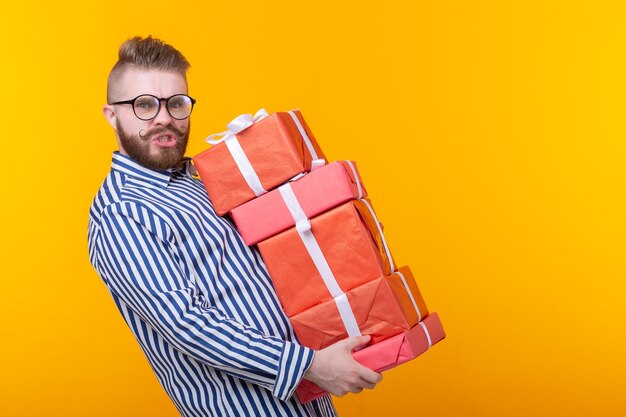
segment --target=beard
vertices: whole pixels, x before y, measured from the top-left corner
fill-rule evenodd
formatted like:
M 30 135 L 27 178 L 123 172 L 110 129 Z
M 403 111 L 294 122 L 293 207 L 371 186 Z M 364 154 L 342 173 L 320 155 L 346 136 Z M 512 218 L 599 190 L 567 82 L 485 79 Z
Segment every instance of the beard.
M 139 135 L 131 135 L 126 133 L 117 119 L 116 121 L 116 130 L 122 147 L 127 154 L 138 163 L 147 168 L 155 170 L 164 170 L 175 167 L 183 158 L 186 150 L 189 136 L 189 127 L 186 129 L 178 129 L 171 123 L 164 127 L 158 127 L 145 132 L 140 130 Z M 154 136 L 166 132 L 175 136 L 176 140 L 176 146 L 167 148 L 152 146 L 152 140 Z

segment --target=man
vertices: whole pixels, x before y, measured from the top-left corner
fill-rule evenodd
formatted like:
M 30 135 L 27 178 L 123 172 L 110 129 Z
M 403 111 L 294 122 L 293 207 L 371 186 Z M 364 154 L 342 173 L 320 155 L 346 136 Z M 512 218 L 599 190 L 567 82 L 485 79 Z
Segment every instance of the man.
M 117 62 L 110 73 L 104 115 L 115 131 L 120 150 L 113 154 L 112 167 L 91 207 L 88 236 L 90 260 L 109 290 L 118 308 L 140 344 L 160 382 L 183 416 L 336 416 L 329 395 L 303 406 L 292 393 L 303 377 L 336 395 L 373 388 L 382 376 L 354 362 L 351 350 L 370 341 L 368 336 L 351 338 L 316 352 L 297 343 L 287 318 L 283 314 L 264 265 L 257 251 L 246 246 L 229 221 L 216 215 L 200 181 L 190 174 L 193 169 L 189 159 L 183 157 L 189 135 L 190 115 L 196 100 L 188 96 L 186 74 L 189 64 L 179 51 L 157 39 L 135 37 L 121 45 Z

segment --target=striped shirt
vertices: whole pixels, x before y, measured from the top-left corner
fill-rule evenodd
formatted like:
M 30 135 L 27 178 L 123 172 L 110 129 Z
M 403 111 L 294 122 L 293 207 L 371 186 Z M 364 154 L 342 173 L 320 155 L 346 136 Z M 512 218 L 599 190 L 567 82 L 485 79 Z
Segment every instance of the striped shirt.
M 127 156 L 114 152 L 111 170 L 97 194 L 90 209 L 88 240 L 90 261 L 106 285 L 114 301 L 140 345 L 162 386 L 183 416 L 337 416 L 329 395 L 302 406 L 293 393 L 313 359 L 314 351 L 298 344 L 288 320 L 281 309 L 264 264 L 256 249 L 245 245 L 230 220 L 217 216 L 200 181 L 190 175 L 190 161 L 185 161 L 183 168 L 157 171 L 143 167 Z

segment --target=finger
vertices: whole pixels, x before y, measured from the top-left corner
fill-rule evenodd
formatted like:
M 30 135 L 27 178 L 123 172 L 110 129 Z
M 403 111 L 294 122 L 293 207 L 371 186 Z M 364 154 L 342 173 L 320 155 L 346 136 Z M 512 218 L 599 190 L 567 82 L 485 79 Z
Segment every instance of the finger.
M 357 394 L 363 391 L 363 388 L 361 387 L 355 387 L 351 389 L 350 388 L 349 392 Z
M 341 397 L 345 395 L 348 391 L 344 390 L 336 390 L 335 392 L 331 392 L 334 396 Z
M 382 380 L 382 376 L 381 374 L 371 370 L 365 366 L 361 366 L 360 370 L 359 375 L 362 379 L 370 383 L 376 384 Z
M 349 350 L 353 350 L 357 347 L 366 345 L 371 339 L 371 336 L 367 335 L 363 336 L 357 336 L 346 339 L 346 346 Z
M 367 389 L 374 389 L 376 385 L 376 383 L 372 383 L 366 380 L 362 379 L 360 384 L 362 388 Z

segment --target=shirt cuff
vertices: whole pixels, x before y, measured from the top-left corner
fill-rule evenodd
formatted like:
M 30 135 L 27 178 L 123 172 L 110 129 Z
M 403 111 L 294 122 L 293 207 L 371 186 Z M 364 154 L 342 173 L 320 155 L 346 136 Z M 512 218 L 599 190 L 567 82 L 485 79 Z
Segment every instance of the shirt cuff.
M 284 347 L 279 362 L 277 375 L 272 393 L 277 398 L 286 402 L 291 397 L 302 379 L 305 373 L 311 365 L 315 354 L 315 350 L 290 342 L 285 342 Z

